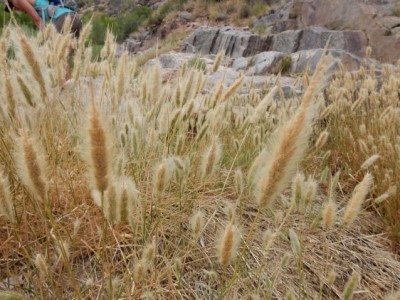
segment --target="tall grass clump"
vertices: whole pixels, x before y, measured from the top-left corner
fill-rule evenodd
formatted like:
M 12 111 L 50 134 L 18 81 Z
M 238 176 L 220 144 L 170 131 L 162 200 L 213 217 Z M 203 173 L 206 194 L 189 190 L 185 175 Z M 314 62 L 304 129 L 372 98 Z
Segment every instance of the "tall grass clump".
M 77 42 L 49 27 L 35 36 L 27 37 L 16 27 L 7 27 L 0 37 L 0 48 L 8 51 L 10 38 L 16 54 L 10 57 L 1 52 L 0 129 L 0 297 L 35 299 L 142 299 L 146 298 L 169 299 L 275 299 L 289 298 L 298 299 L 350 299 L 362 293 L 366 298 L 378 299 L 399 289 L 398 272 L 400 264 L 391 250 L 379 220 L 393 214 L 389 209 L 397 192 L 397 128 L 398 110 L 394 89 L 398 89 L 397 69 L 383 69 L 383 84 L 366 69 L 351 74 L 342 70 L 331 78 L 327 74 L 332 58 L 323 56 L 314 76 L 302 78 L 304 92 L 303 96 L 276 101 L 274 96 L 283 94 L 278 77 L 275 84 L 256 86 L 241 74 L 229 85 L 223 76 L 217 83 L 209 80 L 214 71 L 226 73 L 221 54 L 213 67 L 192 68 L 186 63 L 170 77 L 159 65 L 143 65 L 143 58 L 124 54 L 117 58 L 115 36 L 109 30 L 98 58 L 93 60 L 93 48 L 88 42 L 91 25 L 86 25 Z M 75 45 L 73 79 L 62 85 L 66 58 L 66 46 Z M 373 112 L 371 117 L 385 124 L 370 124 L 367 108 Z M 363 267 L 372 276 L 358 276 Z M 351 149 L 357 149 L 353 159 L 348 158 Z M 358 93 L 361 101 L 350 101 Z
M 399 166 L 400 149 L 399 140 L 400 124 L 399 113 L 400 109 L 399 92 L 400 85 L 398 65 L 381 65 L 381 75 L 378 76 L 376 70 L 377 66 L 370 66 L 363 66 L 360 70 L 350 74 L 342 70 L 335 77 L 327 88 L 327 108 L 328 112 L 324 117 L 324 123 L 329 133 L 329 139 L 321 151 L 330 150 L 330 157 L 322 166 L 335 165 L 345 171 L 347 189 L 351 189 L 362 180 L 363 174 L 368 171 L 376 180 L 370 190 L 372 198 L 364 205 L 369 209 L 377 211 L 385 225 L 391 234 L 394 242 L 398 243 L 400 239 L 400 224 L 398 216 L 400 211 L 399 194 L 400 171 Z

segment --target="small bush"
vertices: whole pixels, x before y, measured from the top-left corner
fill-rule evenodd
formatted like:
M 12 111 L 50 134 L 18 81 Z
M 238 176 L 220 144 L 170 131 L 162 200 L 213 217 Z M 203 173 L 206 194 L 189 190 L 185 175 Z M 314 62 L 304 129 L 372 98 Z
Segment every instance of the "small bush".
M 283 58 L 281 62 L 281 65 L 280 70 L 281 68 L 281 73 L 283 73 L 283 74 L 288 72 L 289 71 L 292 64 L 292 60 L 291 56 L 288 55 L 284 57 Z
M 269 10 L 269 7 L 265 4 L 261 3 L 257 3 L 257 4 L 253 6 L 252 11 L 252 15 L 258 18 L 262 16 L 267 14 Z
M 103 15 L 97 15 L 93 17 L 92 22 L 92 28 L 91 37 L 92 43 L 99 45 L 105 44 L 104 43 L 105 36 L 106 34 L 107 28 L 115 29 L 115 21 L 113 17 L 109 17 L 105 15 L 101 14 Z
M 122 42 L 124 40 L 128 37 L 130 33 L 134 32 L 147 20 L 151 17 L 151 9 L 145 6 L 142 6 L 137 8 L 122 15 L 115 24 L 116 25 L 115 32 L 116 37 L 118 42 Z
M 116 19 L 116 17 L 111 17 L 104 14 L 99 14 L 94 16 L 90 15 L 86 15 L 81 19 L 84 23 L 88 22 L 92 17 L 92 25 L 93 29 L 91 35 L 91 40 L 93 44 L 101 45 L 104 44 L 104 41 L 107 29 L 110 28 L 113 33 L 116 37 L 117 42 L 123 42 L 131 33 L 136 31 L 143 23 L 151 17 L 151 9 L 145 6 L 141 6 L 133 10 L 131 10 L 123 14 Z

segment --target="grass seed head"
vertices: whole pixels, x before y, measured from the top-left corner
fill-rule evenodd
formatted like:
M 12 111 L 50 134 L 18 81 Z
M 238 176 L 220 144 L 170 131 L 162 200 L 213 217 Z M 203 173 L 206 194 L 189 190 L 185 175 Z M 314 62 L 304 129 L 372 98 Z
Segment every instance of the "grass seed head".
M 0 174 L 0 215 L 4 216 L 7 220 L 14 223 L 16 221 L 14 211 L 14 207 L 12 198 L 10 188 L 9 182 L 7 176 L 4 174 Z
M 199 238 L 204 228 L 204 214 L 202 211 L 198 211 L 191 217 L 190 222 L 193 237 L 196 241 Z
M 240 236 L 239 231 L 237 227 L 231 223 L 228 223 L 224 230 L 223 234 L 218 243 L 218 261 L 222 266 L 226 267 L 233 262 L 237 254 L 238 246 L 239 248 Z
M 322 214 L 322 226 L 324 230 L 328 230 L 332 228 L 334 226 L 336 217 L 336 206 L 333 201 L 334 200 L 332 200 L 328 202 L 324 208 Z
M 37 254 L 35 258 L 34 263 L 39 272 L 40 277 L 42 281 L 45 281 L 48 276 L 48 266 L 44 258 L 41 254 Z
M 48 180 L 46 174 L 46 165 L 45 161 L 43 157 L 43 150 L 39 150 L 40 148 L 38 144 L 31 138 L 28 137 L 26 132 L 22 132 L 22 136 L 19 140 L 19 146 L 16 153 L 16 162 L 19 175 L 25 185 L 31 193 L 43 201 L 47 200 L 48 184 Z
M 350 226 L 354 222 L 358 215 L 361 209 L 363 203 L 366 197 L 373 182 L 373 178 L 371 174 L 367 173 L 364 177 L 362 181 L 358 184 L 354 190 L 353 194 L 347 205 L 344 213 L 343 222 L 344 226 Z
M 376 154 L 375 154 L 371 156 L 366 160 L 364 161 L 360 168 L 360 169 L 364 170 L 367 169 L 377 161 L 380 157 L 380 155 Z
M 92 105 L 91 109 L 88 129 L 89 139 L 89 143 L 87 151 L 90 163 L 90 172 L 91 180 L 95 189 L 102 193 L 106 191 L 109 185 L 110 175 L 110 164 L 112 160 L 109 149 L 110 146 L 105 127 L 101 120 L 100 115 L 98 111 L 94 105 Z
M 353 273 L 349 279 L 346 284 L 342 295 L 342 299 L 345 300 L 349 300 L 353 299 L 353 295 L 355 290 L 357 287 L 359 279 L 359 275 L 357 272 L 353 272 Z
M 324 130 L 319 136 L 315 144 L 315 148 L 317 149 L 321 149 L 326 143 L 328 139 L 329 135 L 329 132 L 326 130 Z
M 221 146 L 217 137 L 213 137 L 211 144 L 206 151 L 202 159 L 202 160 L 200 168 L 201 179 L 204 181 L 205 178 L 211 176 L 214 172 L 221 158 L 222 151 Z
M 277 133 L 276 140 L 272 147 L 269 157 L 266 162 L 262 172 L 259 173 L 259 178 L 256 193 L 256 199 L 260 208 L 265 208 L 270 206 L 275 200 L 278 195 L 284 190 L 291 179 L 295 171 L 300 160 L 303 156 L 307 147 L 308 139 L 311 132 L 311 110 L 300 108 L 282 130 Z

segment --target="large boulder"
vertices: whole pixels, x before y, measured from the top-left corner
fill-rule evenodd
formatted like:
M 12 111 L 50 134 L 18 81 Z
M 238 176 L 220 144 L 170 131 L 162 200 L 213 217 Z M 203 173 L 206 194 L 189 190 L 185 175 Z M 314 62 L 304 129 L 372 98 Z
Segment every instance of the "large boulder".
M 361 31 L 339 31 L 329 30 L 323 27 L 309 27 L 298 30 L 291 30 L 280 33 L 273 36 L 272 43 L 270 50 L 291 53 L 304 50 L 323 48 L 326 46 L 330 49 L 343 50 L 359 56 L 364 56 L 367 43 L 366 35 Z
M 248 75 L 255 75 L 276 74 L 281 71 L 281 62 L 285 55 L 285 54 L 280 52 L 274 51 L 270 51 L 266 52 L 263 52 L 254 56 L 252 60 L 254 66 L 249 69 Z
M 301 38 L 302 32 L 302 30 L 289 30 L 278 34 L 274 35 L 272 39 L 272 43 L 270 49 L 272 51 L 277 51 L 287 53 L 292 53 L 297 51 L 299 47 L 299 43 Z
M 302 27 L 317 25 L 326 27 L 333 30 L 341 30 L 354 29 L 363 31 L 366 35 L 368 41 L 373 51 L 373 56 L 379 60 L 386 62 L 396 62 L 400 57 L 400 36 L 392 32 L 393 29 L 397 28 L 397 20 L 393 12 L 395 7 L 400 4 L 398 0 L 373 1 L 355 0 L 333 0 L 325 1 L 321 6 L 321 0 L 294 0 L 298 10 L 297 17 L 298 25 Z
M 310 50 L 302 50 L 291 54 L 291 66 L 289 72 L 294 74 L 298 74 L 307 71 L 311 74 L 314 72 L 317 65 L 324 52 L 324 49 L 312 49 Z M 338 69 L 340 63 L 344 66 L 347 71 L 354 71 L 358 69 L 364 61 L 361 58 L 350 53 L 342 50 L 328 50 L 328 53 L 334 58 L 330 71 L 334 71 Z M 368 63 L 374 63 L 370 60 L 364 62 Z
M 250 56 L 260 52 L 268 50 L 272 38 L 268 36 L 264 37 L 244 31 L 234 29 L 230 27 L 224 27 L 220 29 L 207 27 L 200 27 L 192 33 L 183 45 L 182 50 L 188 52 L 200 52 L 204 54 L 216 54 L 223 49 L 227 55 L 234 58 Z

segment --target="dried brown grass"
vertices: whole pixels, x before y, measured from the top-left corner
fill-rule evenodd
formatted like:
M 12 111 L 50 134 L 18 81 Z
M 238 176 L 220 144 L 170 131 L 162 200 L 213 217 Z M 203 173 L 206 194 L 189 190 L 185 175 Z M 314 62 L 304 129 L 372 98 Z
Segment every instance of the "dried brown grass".
M 62 92 L 56 85 L 46 106 L 40 100 L 31 105 L 23 98 L 17 99 L 15 105 L 19 122 L 9 122 L 4 113 L 0 116 L 7 126 L 1 128 L 0 159 L 8 178 L 14 212 L 15 223 L 0 215 L 0 289 L 13 291 L 27 298 L 48 299 L 75 298 L 118 298 L 135 299 L 150 297 L 162 299 L 185 298 L 281 298 L 285 296 L 330 299 L 340 299 L 353 271 L 360 273 L 359 285 L 354 290 L 354 298 L 379 299 L 400 289 L 400 262 L 391 249 L 378 214 L 371 210 L 371 196 L 380 191 L 389 195 L 381 202 L 389 206 L 397 171 L 382 171 L 387 184 L 374 183 L 358 218 L 352 221 L 351 226 L 341 226 L 346 199 L 350 199 L 356 182 L 361 182 L 368 171 L 377 179 L 382 164 L 387 167 L 393 163 L 389 142 L 393 137 L 376 139 L 363 135 L 374 131 L 396 133 L 395 129 L 367 123 L 363 129 L 350 122 L 353 115 L 339 106 L 352 88 L 339 78 L 331 83 L 329 93 L 340 93 L 331 87 L 346 85 L 327 111 L 329 139 L 316 148 L 311 130 L 318 136 L 322 129 L 313 102 L 322 82 L 312 81 L 302 104 L 296 99 L 288 100 L 285 106 L 273 105 L 255 90 L 241 96 L 236 92 L 242 85 L 240 77 L 233 87 L 227 89 L 222 83 L 209 90 L 204 89 L 205 75 L 199 70 L 182 70 L 178 72 L 179 90 L 173 80 L 162 83 L 154 68 L 138 70 L 134 78 L 128 77 L 134 65 L 130 57 L 122 58 L 114 69 L 113 40 L 110 35 L 101 61 L 90 61 L 90 49 L 78 47 L 73 80 Z M 362 144 L 355 142 L 362 136 L 363 143 L 381 150 L 354 158 L 355 168 L 341 170 L 342 178 L 334 175 L 328 187 L 325 180 L 315 181 L 321 175 L 335 173 L 339 168 L 337 161 L 343 155 L 339 150 Z M 270 173 L 260 202 L 265 209 L 256 204 L 252 182 L 246 184 L 245 177 L 253 178 Z M 50 56 L 42 70 L 46 92 L 59 71 L 54 65 L 56 59 Z M 23 137 L 21 150 L 29 160 L 16 159 L 13 154 L 17 149 L 15 135 L 22 129 L 36 134 Z M 7 57 L 9 74 L 21 69 L 32 73 L 32 62 L 17 63 Z M 298 190 L 291 199 L 290 183 L 296 171 L 304 173 Z M 395 121 L 397 111 L 394 107 L 376 115 L 382 117 L 385 126 Z M 23 181 L 18 163 L 30 164 L 30 185 Z M 258 171 L 253 162 L 263 163 L 272 152 L 272 168 Z M 390 79 L 385 91 L 396 106 L 391 90 L 397 79 L 391 79 L 393 70 L 384 75 Z M 337 117 L 350 129 L 341 135 L 333 126 Z M 353 112 L 364 106 L 363 100 L 355 106 L 346 102 L 345 107 Z M 50 40 L 62 39 L 55 32 L 47 30 L 43 33 Z M 45 43 L 39 48 L 49 55 L 54 52 L 50 43 Z M 360 168 L 368 158 L 378 153 L 379 160 Z M 28 88 L 41 90 L 39 82 L 25 81 Z M 33 52 L 38 50 L 37 42 L 25 39 Z M 33 199 L 46 198 L 46 205 L 40 208 Z M 271 132 L 283 127 L 282 134 L 273 139 Z M 271 152 L 262 151 L 268 143 L 277 147 Z M 38 158 L 46 158 L 47 166 L 41 167 Z M 255 110 L 257 117 L 250 123 Z M 236 109 L 247 106 L 247 111 Z

